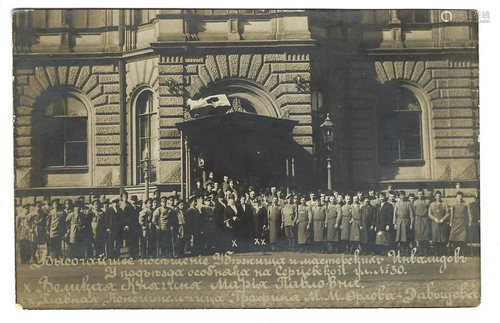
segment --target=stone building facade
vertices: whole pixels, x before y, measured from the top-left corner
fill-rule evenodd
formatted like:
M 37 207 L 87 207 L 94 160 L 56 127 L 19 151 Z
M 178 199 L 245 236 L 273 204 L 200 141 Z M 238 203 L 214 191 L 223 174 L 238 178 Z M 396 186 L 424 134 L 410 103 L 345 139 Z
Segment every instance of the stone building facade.
M 189 192 L 194 179 L 222 162 L 216 153 L 205 158 L 192 144 L 193 134 L 183 131 L 182 124 L 192 119 L 187 110 L 186 100 L 224 93 L 245 112 L 261 116 L 273 127 L 275 118 L 294 121 L 285 155 L 282 159 L 273 159 L 273 147 L 267 147 L 268 158 L 264 167 L 279 175 L 272 180 L 275 185 L 306 189 L 327 187 L 326 148 L 322 141 L 319 127 L 328 113 L 335 124 L 333 150 L 333 187 L 340 189 L 384 189 L 390 184 L 410 191 L 420 187 L 443 190 L 448 197 L 454 194 L 457 182 L 469 197 L 476 194 L 479 184 L 478 38 L 477 23 L 466 21 L 444 22 L 441 10 L 338 10 L 322 11 L 300 10 L 82 10 L 40 10 L 14 12 L 14 55 L 15 175 L 16 205 L 40 199 L 45 195 L 73 197 L 98 193 L 113 195 L 121 191 L 142 192 L 144 188 L 143 166 L 146 156 L 151 163 L 151 190 Z M 210 149 L 216 149 L 218 143 L 208 143 Z M 457 17 L 465 12 L 451 11 Z M 207 168 L 199 172 L 206 160 Z

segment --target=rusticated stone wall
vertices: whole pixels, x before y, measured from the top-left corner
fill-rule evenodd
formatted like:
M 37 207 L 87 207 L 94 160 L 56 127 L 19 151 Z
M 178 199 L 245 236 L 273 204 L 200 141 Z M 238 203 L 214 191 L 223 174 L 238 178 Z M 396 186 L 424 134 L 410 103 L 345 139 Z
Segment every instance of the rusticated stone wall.
M 119 161 L 119 79 L 117 66 L 111 62 L 104 64 L 83 63 L 76 65 L 62 65 L 61 62 L 49 61 L 37 66 L 32 66 L 25 64 L 18 64 L 14 70 L 16 94 L 14 111 L 15 115 L 15 154 L 16 188 L 26 188 L 45 184 L 49 186 L 58 186 L 57 175 L 54 182 L 43 183 L 43 172 L 39 169 L 35 169 L 35 158 L 42 158 L 42 156 L 34 156 L 32 146 L 32 138 L 36 135 L 32 130 L 32 119 L 35 108 L 43 108 L 36 105 L 37 101 L 44 92 L 50 89 L 58 87 L 67 87 L 80 93 L 86 98 L 88 111 L 89 122 L 91 126 L 91 133 L 89 152 L 89 172 L 81 182 L 76 182 L 74 186 L 115 186 L 119 184 L 119 173 L 118 169 Z
M 430 180 L 441 181 L 477 181 L 479 177 L 478 142 L 479 131 L 478 98 L 478 62 L 472 58 L 464 58 L 459 60 L 442 59 L 438 60 L 385 60 L 363 61 L 353 60 L 349 62 L 349 86 L 346 103 L 350 112 L 346 115 L 349 119 L 351 138 L 350 144 L 353 150 L 353 180 L 360 182 L 377 182 L 381 180 L 410 181 Z M 394 165 L 389 168 L 378 165 L 376 136 L 377 132 L 377 99 L 384 84 L 395 81 L 410 84 L 424 93 L 428 111 L 424 112 L 423 127 L 427 132 L 423 139 L 428 141 L 429 148 L 425 165 L 417 166 Z

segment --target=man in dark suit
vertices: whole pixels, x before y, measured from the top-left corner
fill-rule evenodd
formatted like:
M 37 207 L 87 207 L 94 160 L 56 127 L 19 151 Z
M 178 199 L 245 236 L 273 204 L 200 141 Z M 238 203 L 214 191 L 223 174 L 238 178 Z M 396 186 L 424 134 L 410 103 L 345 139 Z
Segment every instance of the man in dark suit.
M 108 257 L 113 257 L 118 259 L 120 255 L 120 251 L 123 245 L 123 236 L 124 222 L 125 216 L 124 212 L 120 207 L 120 199 L 117 197 L 112 200 L 112 206 L 107 209 L 105 213 L 105 217 L 106 229 L 108 237 Z
M 125 220 L 124 218 L 125 226 L 124 230 L 127 232 L 126 240 L 129 251 L 129 256 L 135 259 L 138 257 L 139 247 L 139 239 L 141 235 L 141 227 L 139 223 L 139 214 L 141 210 L 137 205 L 138 199 L 136 195 L 132 195 L 129 203 L 125 206 L 124 210 Z
M 249 242 L 253 234 L 253 224 L 252 226 L 253 219 L 253 215 L 252 206 L 247 203 L 247 199 L 245 195 L 240 196 L 240 204 L 237 205 L 239 215 L 241 220 L 240 231 L 240 236 L 242 237 L 245 244 Z
M 375 241 L 377 248 L 379 254 L 386 254 L 388 250 L 390 243 L 390 238 L 389 231 L 392 225 L 394 212 L 392 204 L 387 201 L 385 193 L 379 193 L 379 199 L 381 203 L 377 208 L 376 216 L 374 217 L 373 226 L 376 233 L 376 237 Z

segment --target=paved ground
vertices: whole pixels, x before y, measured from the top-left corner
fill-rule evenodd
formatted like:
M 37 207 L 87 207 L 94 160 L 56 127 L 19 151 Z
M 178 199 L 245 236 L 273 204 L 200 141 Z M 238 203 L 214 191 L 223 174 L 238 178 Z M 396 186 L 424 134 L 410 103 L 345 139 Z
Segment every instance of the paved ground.
M 394 257 L 309 254 L 280 252 L 271 254 L 254 253 L 234 254 L 226 257 L 212 256 L 166 260 L 161 263 L 143 263 L 121 259 L 120 263 L 80 264 L 60 266 L 47 264 L 39 267 L 24 265 L 17 265 L 17 301 L 25 308 L 226 308 L 313 307 L 446 307 L 477 306 L 480 301 L 480 257 L 459 258 L 452 256 L 445 258 L 406 258 L 406 263 L 397 262 Z M 418 263 L 423 261 L 435 263 Z

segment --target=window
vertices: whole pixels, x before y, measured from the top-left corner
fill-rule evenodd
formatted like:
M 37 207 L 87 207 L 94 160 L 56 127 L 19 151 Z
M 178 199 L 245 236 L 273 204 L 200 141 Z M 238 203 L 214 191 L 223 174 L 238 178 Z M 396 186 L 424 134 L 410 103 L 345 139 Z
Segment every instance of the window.
M 429 23 L 430 21 L 430 17 L 429 10 L 399 10 L 398 13 L 399 19 L 400 19 L 402 23 Z
M 41 142 L 43 143 L 43 159 L 44 167 L 64 167 L 87 166 L 88 162 L 88 126 L 87 128 L 88 117 L 87 110 L 84 104 L 77 98 L 69 94 L 63 94 L 58 98 L 51 101 L 46 108 L 44 117 Z
M 155 153 L 152 140 L 152 117 L 156 114 L 153 109 L 153 105 L 152 92 L 148 91 L 144 91 L 138 96 L 136 105 L 137 117 L 137 156 L 138 166 L 144 166 L 146 157 L 151 161 L 153 159 L 151 155 Z M 144 173 L 141 167 L 138 167 L 138 178 L 140 183 L 144 183 Z M 153 176 L 154 172 L 151 172 L 150 180 L 154 182 Z
M 414 161 L 423 159 L 422 146 L 422 113 L 420 103 L 413 93 L 413 92 L 405 88 L 398 87 L 390 90 L 383 95 L 379 103 L 378 123 L 379 135 L 379 160 L 383 163 L 402 161 Z

